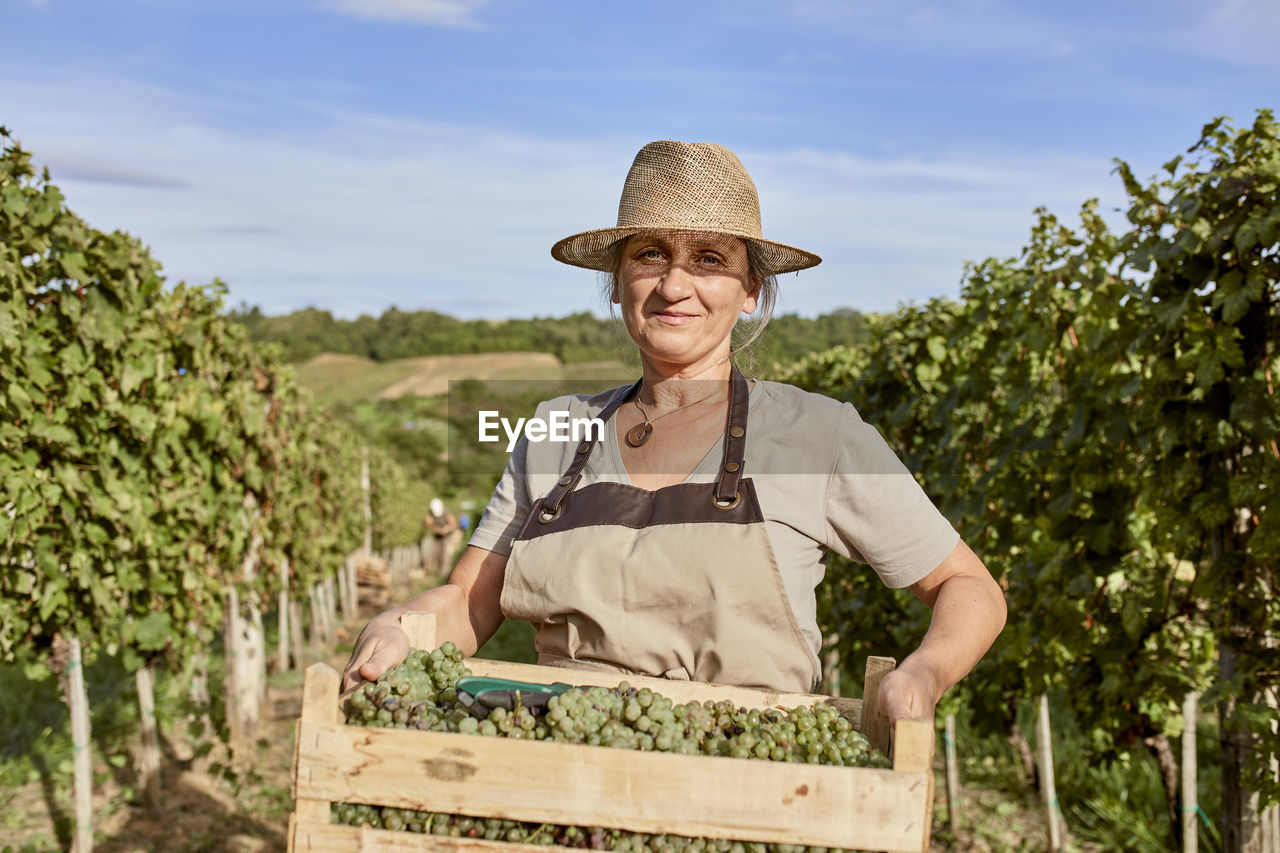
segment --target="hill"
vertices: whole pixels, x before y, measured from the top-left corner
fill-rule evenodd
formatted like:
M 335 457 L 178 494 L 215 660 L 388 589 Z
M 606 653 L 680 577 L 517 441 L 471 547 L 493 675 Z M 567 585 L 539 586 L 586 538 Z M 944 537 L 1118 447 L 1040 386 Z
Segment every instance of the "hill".
M 386 361 L 376 361 L 362 356 L 333 353 L 320 353 L 297 366 L 299 381 L 323 402 L 339 405 L 353 405 L 363 401 L 389 401 L 407 397 L 436 397 L 448 393 L 450 383 L 465 380 L 565 380 L 626 379 L 636 371 L 617 361 L 583 362 L 567 365 L 550 353 L 528 352 L 497 352 L 489 353 L 427 356 Z

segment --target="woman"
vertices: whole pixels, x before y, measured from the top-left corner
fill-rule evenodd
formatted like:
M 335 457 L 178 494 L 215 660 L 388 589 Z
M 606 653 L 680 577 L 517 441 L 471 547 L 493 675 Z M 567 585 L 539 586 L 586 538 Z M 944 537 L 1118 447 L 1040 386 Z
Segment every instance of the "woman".
M 617 226 L 572 235 L 551 249 L 557 261 L 608 273 L 611 298 L 640 353 L 641 381 L 588 399 L 568 397 L 541 404 L 538 417 L 561 410 L 606 421 L 604 438 L 569 444 L 519 442 L 467 549 L 446 583 L 374 618 L 359 638 L 344 677 L 345 688 L 376 677 L 405 657 L 409 644 L 397 620 L 408 609 L 436 612 L 438 634 L 472 655 L 508 617 L 535 623 L 540 663 L 803 691 L 815 690 L 820 674 L 815 594 L 829 549 L 873 566 L 887 585 L 908 588 L 934 611 L 926 638 L 883 683 L 880 698 L 890 718 L 930 716 L 941 694 L 970 670 L 1005 624 L 1005 605 L 999 586 L 880 438 L 852 407 L 784 384 L 747 380 L 734 367 L 732 336 L 740 315 L 772 308 L 776 275 L 817 265 L 818 256 L 762 237 L 756 188 L 735 155 L 719 145 L 665 141 L 648 144 L 638 154 L 623 188 Z

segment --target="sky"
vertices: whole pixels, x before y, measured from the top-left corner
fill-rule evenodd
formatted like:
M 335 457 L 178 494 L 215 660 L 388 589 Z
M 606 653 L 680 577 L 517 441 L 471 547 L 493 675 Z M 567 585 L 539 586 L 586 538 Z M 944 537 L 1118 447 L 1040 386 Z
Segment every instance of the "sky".
M 620 187 L 636 151 L 654 138 L 718 142 L 737 152 L 759 188 L 765 236 L 821 254 L 821 266 L 780 279 L 779 311 L 811 316 L 842 307 L 874 312 L 959 294 L 965 262 L 1019 254 L 1040 205 L 1072 223 L 1082 202 L 1097 197 L 1115 228 L 1124 227 L 1116 157 L 1146 178 L 1197 141 L 1202 125 L 1223 114 L 1247 125 L 1261 108 L 1280 108 L 1280 0 L 1085 0 L 1035 3 L 1010 0 L 682 0 L 188 0 L 0 0 L 0 120 L 62 189 L 71 208 L 100 230 L 124 230 L 142 239 L 172 281 L 227 283 L 229 305 L 256 305 L 270 315 L 316 306 L 344 318 L 426 308 L 469 319 L 604 313 L 595 273 L 555 263 L 548 250 L 561 236 L 615 224 Z

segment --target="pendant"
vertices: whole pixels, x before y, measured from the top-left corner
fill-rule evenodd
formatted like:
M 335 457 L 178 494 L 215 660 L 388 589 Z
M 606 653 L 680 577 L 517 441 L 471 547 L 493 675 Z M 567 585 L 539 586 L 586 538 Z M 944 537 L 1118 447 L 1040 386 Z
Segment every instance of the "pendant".
M 653 432 L 653 428 L 650 422 L 646 420 L 642 423 L 628 430 L 625 435 L 626 439 L 628 445 L 637 448 L 645 444 Z

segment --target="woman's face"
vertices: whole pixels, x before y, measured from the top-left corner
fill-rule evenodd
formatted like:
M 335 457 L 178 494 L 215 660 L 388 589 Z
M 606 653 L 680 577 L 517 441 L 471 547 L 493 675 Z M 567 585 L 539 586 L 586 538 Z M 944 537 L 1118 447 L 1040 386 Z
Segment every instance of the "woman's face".
M 612 299 L 621 306 L 621 314 L 630 335 L 651 365 L 669 370 L 693 370 L 723 362 L 730 354 L 730 334 L 741 313 L 754 312 L 760 285 L 750 278 L 746 244 L 739 238 L 708 233 L 659 231 L 639 234 L 628 238 L 622 250 Z

